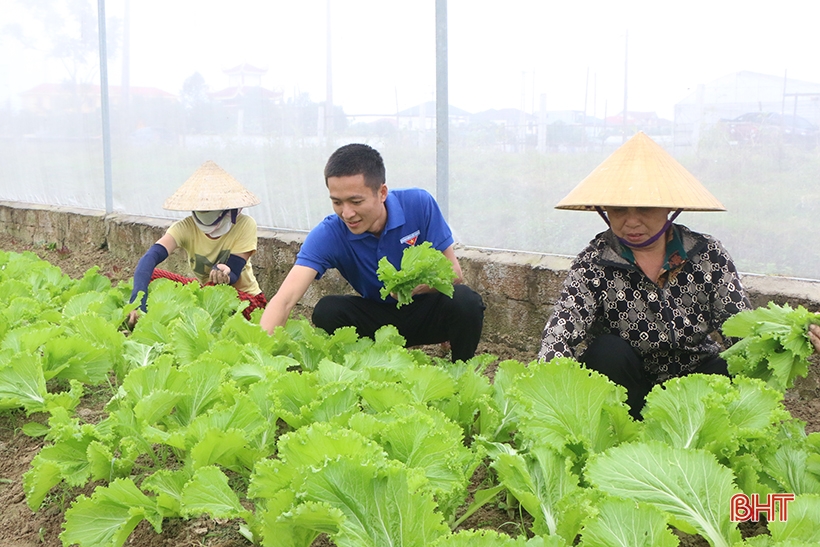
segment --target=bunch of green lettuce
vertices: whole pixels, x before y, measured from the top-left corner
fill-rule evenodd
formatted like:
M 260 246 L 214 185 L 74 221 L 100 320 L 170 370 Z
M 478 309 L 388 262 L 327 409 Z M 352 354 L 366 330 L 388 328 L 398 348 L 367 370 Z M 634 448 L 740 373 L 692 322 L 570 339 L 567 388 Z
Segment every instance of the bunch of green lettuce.
M 386 299 L 388 295 L 394 294 L 397 300 L 397 307 L 410 303 L 412 299 L 412 290 L 419 285 L 427 285 L 448 296 L 452 297 L 454 291 L 453 282 L 457 277 L 452 264 L 442 252 L 432 247 L 431 242 L 423 242 L 422 244 L 408 247 L 403 252 L 400 270 L 397 270 L 384 256 L 379 262 L 377 272 L 378 279 L 383 282 L 384 286 L 380 291 L 382 299 Z
M 807 329 L 810 323 L 820 323 L 820 315 L 810 312 L 800 305 L 795 310 L 787 304 L 780 306 L 770 301 L 769 306 L 741 312 L 725 321 L 722 328 L 723 336 L 743 338 L 721 354 L 728 364 L 729 373 L 740 374 L 766 381 L 770 386 L 782 391 L 792 387 L 797 376 L 805 377 L 808 372 L 808 357 L 813 353 L 814 349 L 807 335 Z

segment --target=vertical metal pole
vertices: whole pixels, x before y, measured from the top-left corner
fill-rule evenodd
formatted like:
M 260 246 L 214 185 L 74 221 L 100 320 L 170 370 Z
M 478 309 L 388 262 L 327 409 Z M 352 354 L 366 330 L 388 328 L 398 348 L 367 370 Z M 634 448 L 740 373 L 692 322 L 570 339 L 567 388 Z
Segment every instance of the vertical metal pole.
M 786 93 L 788 80 L 787 77 L 787 70 L 785 70 L 784 73 L 783 89 L 783 93 L 781 111 L 781 117 L 784 116 L 785 112 Z
M 105 0 L 98 0 L 98 15 L 99 41 L 101 108 L 102 137 L 103 151 L 104 175 L 105 201 L 105 212 L 110 215 L 113 211 L 113 197 L 111 167 L 110 124 L 107 61 L 106 34 Z
M 122 69 L 121 82 L 121 91 L 120 96 L 121 102 L 121 106 L 129 115 L 126 119 L 130 124 L 130 106 L 131 102 L 130 93 L 130 0 L 124 0 L 123 37 Z
M 589 68 L 588 66 L 587 70 L 585 86 L 584 113 L 583 111 L 582 127 L 583 131 L 582 136 L 582 145 L 586 153 L 587 139 L 587 121 L 588 99 Z
M 628 84 L 628 29 L 625 36 L 625 52 L 624 75 L 624 101 L 623 108 L 622 131 L 622 143 L 626 143 L 627 137 L 626 133 L 627 127 L 627 114 L 628 106 L 627 108 Z
M 436 198 L 445 220 L 449 219 L 449 109 L 448 86 L 448 54 L 447 31 L 447 0 L 436 0 L 435 6 L 436 10 Z
M 325 116 L 325 135 L 329 145 L 334 133 L 334 117 L 333 94 L 332 63 L 331 15 L 331 1 L 327 0 L 326 5 L 326 93 Z

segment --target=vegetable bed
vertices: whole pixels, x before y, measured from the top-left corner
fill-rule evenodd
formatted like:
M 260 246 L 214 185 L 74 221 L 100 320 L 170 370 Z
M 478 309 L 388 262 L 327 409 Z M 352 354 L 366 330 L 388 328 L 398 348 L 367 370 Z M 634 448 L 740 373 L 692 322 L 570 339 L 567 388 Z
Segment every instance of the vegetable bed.
M 642 422 L 634 422 L 627 413 L 624 390 L 567 358 L 539 364 L 482 354 L 466 363 L 452 363 L 419 349 L 407 349 L 393 327 L 381 329 L 374 340 L 358 338 L 351 328 L 330 336 L 297 319 L 270 336 L 235 312 L 243 305 L 230 287 L 183 286 L 163 279 L 152 283 L 148 312 L 130 333 L 122 328 L 131 287 L 128 279 L 115 284 L 93 268 L 76 280 L 31 254 L 0 253 L 0 446 L 3 450 L 0 499 L 19 519 L 3 521 L 3 545 L 59 544 L 100 545 L 120 546 L 137 537 L 139 545 L 156 545 L 184 526 L 193 545 L 313 545 L 496 546 L 628 545 L 799 546 L 820 543 L 820 434 L 810 433 L 782 404 L 789 383 L 806 374 L 806 350 L 790 329 L 756 331 L 743 340 L 781 331 L 792 354 L 789 372 L 779 357 L 776 373 L 765 375 L 760 360 L 745 368 L 733 353 L 734 379 L 696 375 L 667 382 L 650 393 Z M 737 494 L 792 493 L 787 519 L 760 526 L 730 522 L 730 498 Z M 36 524 L 46 515 L 61 523 L 59 530 Z M 762 344 L 780 357 L 785 349 Z

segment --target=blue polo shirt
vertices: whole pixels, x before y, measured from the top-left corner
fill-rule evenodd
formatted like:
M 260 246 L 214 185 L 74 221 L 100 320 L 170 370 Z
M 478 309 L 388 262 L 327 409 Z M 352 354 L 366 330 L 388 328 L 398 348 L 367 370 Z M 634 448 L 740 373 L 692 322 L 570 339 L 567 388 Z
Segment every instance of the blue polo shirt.
M 401 263 L 402 253 L 406 247 L 428 241 L 437 249 L 443 251 L 455 242 L 451 231 L 432 195 L 425 190 L 417 188 L 404 188 L 389 191 L 385 203 L 387 214 L 386 224 L 380 237 L 368 232 L 361 234 L 353 234 L 337 214 L 329 215 L 308 234 L 296 258 L 296 264 L 317 270 L 317 280 L 329 269 L 336 268 L 352 287 L 363 297 L 381 301 L 380 290 L 383 286 L 376 274 L 379 260 L 385 256 L 398 269 Z

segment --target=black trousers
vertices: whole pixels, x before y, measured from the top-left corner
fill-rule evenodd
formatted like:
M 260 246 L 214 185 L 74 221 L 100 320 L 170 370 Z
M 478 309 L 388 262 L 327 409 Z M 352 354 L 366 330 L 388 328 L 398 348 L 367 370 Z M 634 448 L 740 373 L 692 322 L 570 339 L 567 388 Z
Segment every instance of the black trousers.
M 641 419 L 641 412 L 645 403 L 645 398 L 654 385 L 651 378 L 644 370 L 642 360 L 629 343 L 616 335 L 608 334 L 596 337 L 580 357 L 580 362 L 584 363 L 587 368 L 598 371 L 606 376 L 613 382 L 627 388 L 627 401 L 632 417 L 637 420 Z M 709 374 L 720 374 L 728 376 L 727 363 L 716 354 L 714 357 L 703 361 L 701 365 L 695 372 Z
M 450 341 L 452 360 L 467 360 L 474 356 L 482 331 L 485 306 L 480 295 L 467 286 L 459 284 L 454 286 L 453 298 L 437 292 L 421 294 L 414 297 L 412 302 L 399 308 L 395 304 L 349 295 L 332 295 L 321 298 L 314 308 L 312 319 L 314 325 L 330 333 L 341 327 L 354 326 L 360 336 L 373 338 L 376 331 L 384 325 L 393 324 L 406 341 L 407 346 L 438 343 Z

